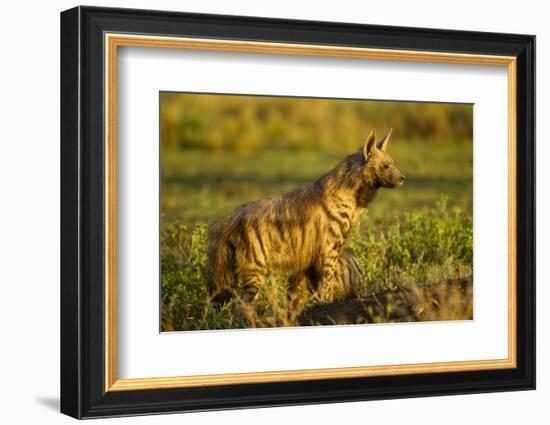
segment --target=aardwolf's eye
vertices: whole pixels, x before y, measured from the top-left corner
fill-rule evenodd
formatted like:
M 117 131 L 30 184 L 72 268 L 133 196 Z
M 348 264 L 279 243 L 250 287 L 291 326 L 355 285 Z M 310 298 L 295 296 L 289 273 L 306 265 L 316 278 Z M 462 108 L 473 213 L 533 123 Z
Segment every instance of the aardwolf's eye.
M 389 167 L 389 163 L 384 163 L 383 167 L 385 168 L 383 169 L 388 169 Z

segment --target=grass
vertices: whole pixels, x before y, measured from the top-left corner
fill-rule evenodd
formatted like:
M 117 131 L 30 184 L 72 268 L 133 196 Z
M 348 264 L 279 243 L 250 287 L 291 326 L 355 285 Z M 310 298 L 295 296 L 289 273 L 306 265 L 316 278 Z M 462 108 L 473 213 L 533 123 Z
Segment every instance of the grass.
M 269 151 L 253 154 L 166 150 L 162 152 L 161 243 L 161 269 L 162 327 L 164 331 L 284 326 L 296 326 L 296 312 L 290 313 L 286 303 L 285 280 L 279 276 L 270 276 L 254 307 L 243 306 L 234 300 L 218 310 L 208 304 L 204 274 L 206 263 L 205 251 L 207 224 L 249 200 L 282 194 L 312 181 L 335 165 L 344 155 L 335 153 L 303 151 L 290 152 Z M 472 142 L 451 142 L 434 145 L 416 141 L 406 142 L 394 139 L 389 151 L 398 166 L 407 177 L 407 183 L 399 190 L 382 189 L 367 211 L 356 224 L 348 244 L 354 251 L 362 267 L 365 279 L 363 289 L 364 295 L 390 289 L 428 284 L 446 279 L 461 278 L 472 274 Z M 318 302 L 313 298 L 305 308 Z
M 473 244 L 471 218 L 458 207 L 449 208 L 445 201 L 440 201 L 434 209 L 407 213 L 394 217 L 393 223 L 385 228 L 363 234 L 359 225 L 355 230 L 349 242 L 361 264 L 365 278 L 361 296 L 389 289 L 426 284 L 444 279 L 451 279 L 472 275 Z M 284 277 L 270 275 L 254 306 L 243 305 L 237 300 L 229 302 L 220 309 L 209 305 L 205 279 L 206 257 L 206 224 L 197 224 L 191 228 L 181 224 L 171 224 L 164 228 L 161 235 L 162 299 L 162 327 L 164 331 L 264 327 L 297 326 L 297 312 L 288 310 Z M 305 307 L 310 307 L 319 301 L 313 299 Z

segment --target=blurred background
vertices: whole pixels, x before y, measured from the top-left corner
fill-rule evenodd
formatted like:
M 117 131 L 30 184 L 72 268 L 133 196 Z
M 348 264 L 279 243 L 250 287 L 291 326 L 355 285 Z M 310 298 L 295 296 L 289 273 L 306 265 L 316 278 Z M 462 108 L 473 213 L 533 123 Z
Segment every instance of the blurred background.
M 382 190 L 368 209 L 369 224 L 382 225 L 394 216 L 410 210 L 431 209 L 444 196 L 450 207 L 457 206 L 466 214 L 472 215 L 472 144 L 473 106 L 468 104 L 452 104 L 304 98 L 176 93 L 160 93 L 161 148 L 161 222 L 164 227 L 176 222 L 192 226 L 199 222 L 208 223 L 244 203 L 258 198 L 279 195 L 312 181 L 333 167 L 344 157 L 361 147 L 370 129 L 375 128 L 380 139 L 391 127 L 394 131 L 387 151 L 407 178 L 406 184 L 398 190 Z

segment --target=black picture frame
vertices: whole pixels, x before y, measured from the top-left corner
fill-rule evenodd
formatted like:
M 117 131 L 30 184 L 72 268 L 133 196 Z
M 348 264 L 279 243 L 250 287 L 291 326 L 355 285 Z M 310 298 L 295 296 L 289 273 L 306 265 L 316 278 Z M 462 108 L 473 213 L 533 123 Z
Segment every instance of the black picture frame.
M 78 7 L 61 12 L 61 413 L 80 418 L 305 404 L 535 389 L 535 37 L 530 35 L 490 33 L 276 19 L 89 7 Z M 517 58 L 517 360 L 517 368 L 509 369 L 307 381 L 111 392 L 105 392 L 104 294 L 104 154 L 104 32 L 130 33 L 288 43 L 513 56 Z

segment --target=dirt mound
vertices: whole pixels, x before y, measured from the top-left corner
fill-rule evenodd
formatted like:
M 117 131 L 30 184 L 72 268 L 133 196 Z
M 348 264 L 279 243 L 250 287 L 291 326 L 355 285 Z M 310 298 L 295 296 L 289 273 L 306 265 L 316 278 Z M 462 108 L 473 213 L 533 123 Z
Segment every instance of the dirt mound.
M 444 320 L 471 320 L 473 316 L 473 281 L 471 276 L 465 278 L 442 281 L 437 283 L 417 286 L 405 289 L 399 289 L 373 294 L 363 298 L 348 299 L 327 304 L 317 305 L 303 312 L 298 318 L 299 324 L 303 326 L 312 325 L 324 325 L 370 323 L 408 322 Z

